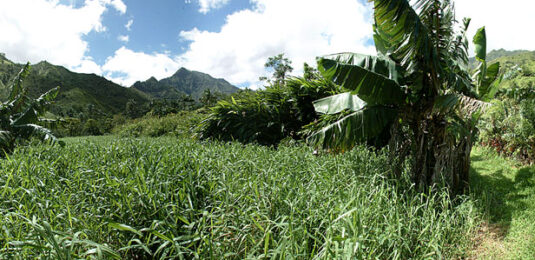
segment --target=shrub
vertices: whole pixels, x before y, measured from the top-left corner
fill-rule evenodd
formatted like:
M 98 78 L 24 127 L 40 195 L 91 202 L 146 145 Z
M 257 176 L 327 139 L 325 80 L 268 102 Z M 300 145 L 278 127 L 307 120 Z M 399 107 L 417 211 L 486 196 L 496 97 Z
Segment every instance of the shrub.
M 498 152 L 507 156 L 513 156 L 522 161 L 527 162 L 531 162 L 535 161 L 535 109 L 535 99 L 527 99 L 516 101 L 512 99 L 506 99 L 502 101 L 498 100 L 493 101 L 493 105 L 490 109 L 484 116 L 480 127 L 481 129 L 480 140 L 483 145 L 492 147 Z
M 161 117 L 157 117 L 148 115 L 142 118 L 136 119 L 128 122 L 123 125 L 119 125 L 112 130 L 112 133 L 114 133 L 124 137 L 137 137 L 144 136 L 155 137 L 167 135 L 170 136 L 193 136 L 193 130 L 200 122 L 204 116 L 202 110 L 197 111 L 182 111 L 175 114 L 171 114 Z
M 287 136 L 298 140 L 303 137 L 300 133 L 303 126 L 317 119 L 312 102 L 318 99 L 340 92 L 340 88 L 333 83 L 318 76 L 310 79 L 298 78 L 291 78 L 283 84 L 275 83 L 258 92 L 243 93 L 238 97 L 218 102 L 216 106 L 212 108 L 208 117 L 201 124 L 199 128 L 199 137 L 203 139 L 209 138 L 227 141 L 236 140 L 243 143 L 257 143 L 265 145 L 276 145 Z

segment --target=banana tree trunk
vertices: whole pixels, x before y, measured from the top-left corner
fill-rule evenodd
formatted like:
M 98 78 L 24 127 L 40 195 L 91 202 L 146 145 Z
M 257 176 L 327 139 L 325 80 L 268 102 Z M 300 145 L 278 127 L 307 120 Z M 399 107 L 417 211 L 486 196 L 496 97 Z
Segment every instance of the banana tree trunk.
M 392 138 L 390 144 L 390 150 L 392 158 L 399 158 L 395 167 L 397 169 L 401 169 L 400 165 L 409 155 L 412 159 L 411 172 L 411 180 L 415 184 L 423 191 L 432 187 L 448 187 L 453 195 L 464 193 L 468 187 L 469 180 L 470 160 L 470 154 L 472 147 L 471 135 L 461 138 L 461 140 L 457 140 L 452 136 L 447 134 L 447 123 L 443 118 L 433 119 L 426 119 L 426 117 L 420 117 L 420 120 L 415 120 L 410 126 L 409 133 L 404 132 L 397 126 L 393 126 L 392 131 Z M 402 172 L 395 172 L 397 178 Z M 409 142 L 406 140 L 413 140 Z

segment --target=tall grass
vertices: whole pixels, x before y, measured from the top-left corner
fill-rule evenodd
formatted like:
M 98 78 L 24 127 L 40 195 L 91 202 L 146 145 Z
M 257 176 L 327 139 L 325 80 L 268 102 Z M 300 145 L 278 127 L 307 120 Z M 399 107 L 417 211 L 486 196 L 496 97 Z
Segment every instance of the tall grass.
M 467 246 L 467 238 L 475 224 L 472 203 L 462 199 L 453 204 L 447 193 L 419 194 L 405 181 L 393 181 L 388 178 L 389 162 L 386 156 L 360 149 L 338 156 L 314 156 L 308 147 L 280 147 L 276 150 L 260 146 L 179 140 L 174 138 L 142 139 L 116 139 L 112 137 L 91 138 L 69 139 L 66 147 L 37 147 L 21 148 L 0 163 L 0 258 L 26 258 L 45 257 L 62 259 L 77 258 L 186 258 L 219 259 L 224 257 L 233 259 L 256 258 L 309 259 L 357 258 L 400 259 L 446 258 L 459 256 Z

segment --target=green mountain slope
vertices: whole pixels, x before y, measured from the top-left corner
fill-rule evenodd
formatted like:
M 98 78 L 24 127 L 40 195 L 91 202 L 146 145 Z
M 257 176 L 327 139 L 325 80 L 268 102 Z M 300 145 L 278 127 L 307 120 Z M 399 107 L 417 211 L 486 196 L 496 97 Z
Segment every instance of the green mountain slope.
M 60 92 L 52 109 L 53 112 L 59 114 L 75 114 L 79 111 L 85 110 L 89 107 L 104 114 L 116 114 L 124 111 L 127 102 L 132 99 L 138 104 L 143 104 L 149 101 L 148 97 L 140 91 L 123 87 L 95 74 L 85 74 L 72 72 L 61 66 L 53 65 L 45 61 L 33 65 L 29 76 L 24 82 L 29 88 L 30 95 L 37 96 L 56 86 L 60 86 Z M 15 75 L 19 72 L 23 65 L 14 63 L 0 55 L 0 98 L 4 99 L 9 91 L 7 87 Z
M 495 57 L 494 62 L 500 62 L 502 66 L 502 70 L 504 74 L 504 79 L 501 86 L 502 91 L 512 90 L 517 91 L 522 89 L 527 90 L 528 88 L 531 93 L 535 88 L 535 52 L 525 51 L 511 51 L 500 57 Z
M 233 93 L 240 89 L 232 85 L 223 79 L 216 79 L 207 74 L 195 71 L 191 71 L 184 68 L 181 68 L 172 76 L 159 81 L 152 77 L 146 81 L 142 82 L 137 82 L 131 87 L 141 91 L 155 98 L 175 99 L 180 97 L 185 94 L 189 95 L 198 100 L 202 95 L 205 90 L 227 94 Z

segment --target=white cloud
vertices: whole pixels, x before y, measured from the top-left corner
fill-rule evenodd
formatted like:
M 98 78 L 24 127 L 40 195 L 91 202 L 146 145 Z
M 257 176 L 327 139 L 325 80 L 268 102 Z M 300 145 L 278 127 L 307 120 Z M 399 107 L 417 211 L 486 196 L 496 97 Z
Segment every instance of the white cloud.
M 127 7 L 122 0 L 112 0 L 110 3 L 114 8 L 122 14 L 126 13 Z
M 134 19 L 130 19 L 125 26 L 125 28 L 129 31 L 131 31 L 131 27 L 134 21 L 132 20 Z
M 487 39 L 488 45 L 488 51 L 495 49 L 503 48 L 509 50 L 524 49 L 531 50 L 535 49 L 535 34 L 533 34 L 531 28 L 535 23 L 535 1 L 517 0 L 510 0 L 506 2 L 495 0 L 455 0 L 457 20 L 461 21 L 463 17 L 468 17 L 472 18 L 469 33 L 470 41 L 478 28 L 486 26 Z
M 127 35 L 119 35 L 117 39 L 120 41 L 125 42 L 123 43 L 128 43 L 129 41 L 129 36 Z
M 80 73 L 93 73 L 97 75 L 102 75 L 102 71 L 101 67 L 97 64 L 90 58 L 84 58 L 78 66 L 70 68 L 72 69 L 72 71 Z
M 255 6 L 254 10 L 244 10 L 227 16 L 226 23 L 219 32 L 200 31 L 196 28 L 189 31 L 183 31 L 179 34 L 183 39 L 191 41 L 189 48 L 180 58 L 186 68 L 205 72 L 217 77 L 225 78 L 234 84 L 240 84 L 249 83 L 253 86 L 259 86 L 258 77 L 266 74 L 264 64 L 268 57 L 283 53 L 293 61 L 294 72 L 299 73 L 304 61 L 314 65 L 316 56 L 346 51 L 365 53 L 375 53 L 375 48 L 366 43 L 371 39 L 372 30 L 371 7 L 363 4 L 357 0 L 332 0 L 328 1 L 320 0 L 252 0 Z
M 83 37 L 93 31 L 100 32 L 107 30 L 102 23 L 102 15 L 110 4 L 121 11 L 126 9 L 121 0 L 86 0 L 82 8 L 75 8 L 70 5 L 60 4 L 58 0 L 18 0 L 16 1 L 0 1 L 0 36 L 0 52 L 5 52 L 8 58 L 16 62 L 23 63 L 29 61 L 33 63 L 46 60 L 54 64 L 62 65 L 78 71 L 99 72 L 98 65 L 85 55 L 90 47 Z
M 153 76 L 159 79 L 171 76 L 179 67 L 179 63 L 166 54 L 159 53 L 149 54 L 133 51 L 123 46 L 114 53 L 114 56 L 108 58 L 102 68 L 104 72 L 104 76 L 124 86 L 130 86 L 137 81 L 143 81 Z
M 199 3 L 200 7 L 199 12 L 205 14 L 212 10 L 212 9 L 216 9 L 220 8 L 228 3 L 229 0 L 199 0 Z

